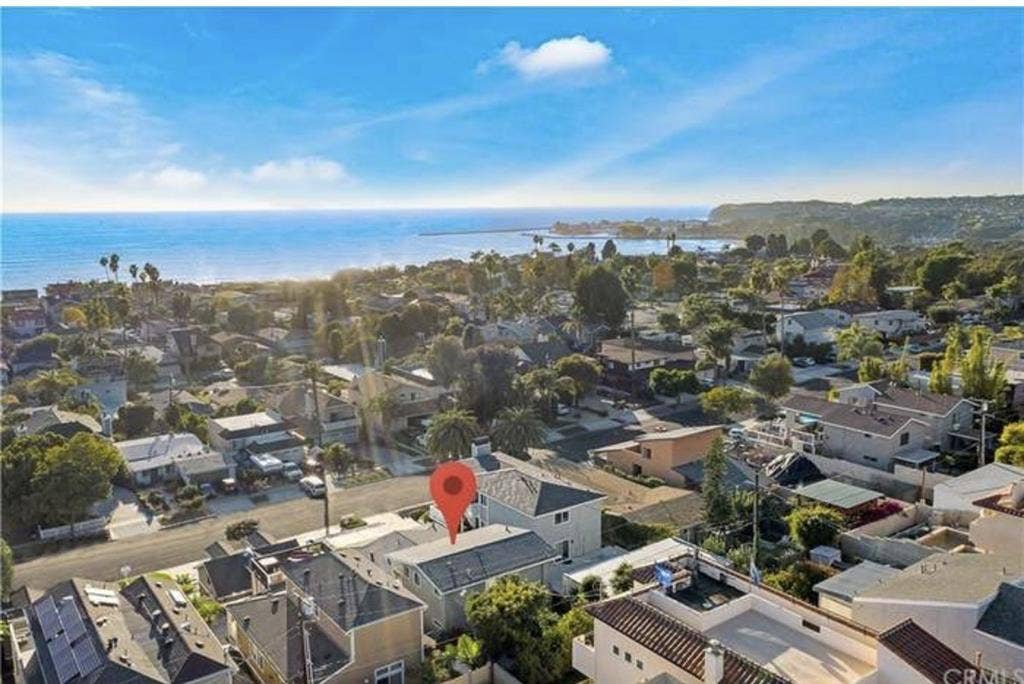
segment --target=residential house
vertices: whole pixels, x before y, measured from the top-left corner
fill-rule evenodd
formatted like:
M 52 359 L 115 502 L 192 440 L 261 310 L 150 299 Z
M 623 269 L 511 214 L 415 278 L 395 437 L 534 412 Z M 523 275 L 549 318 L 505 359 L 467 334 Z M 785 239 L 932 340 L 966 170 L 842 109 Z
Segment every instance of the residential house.
M 819 503 L 835 509 L 846 515 L 855 515 L 884 498 L 882 493 L 847 483 L 831 479 L 824 479 L 798 488 L 794 491 L 798 497 Z
M 572 658 L 574 668 L 597 684 L 664 681 L 742 684 L 785 682 L 846 683 L 868 681 L 895 681 L 879 672 L 876 661 L 877 639 L 872 631 L 763 585 L 754 584 L 747 577 L 703 555 L 693 554 L 657 563 L 665 583 L 653 584 L 654 572 L 634 572 L 634 579 L 647 574 L 640 589 L 586 607 L 594 619 L 593 633 L 580 636 L 573 641 Z
M 258 455 L 272 457 L 282 461 L 301 463 L 305 460 L 305 443 L 302 437 L 290 429 L 290 425 L 272 412 L 257 412 L 249 414 L 219 418 L 208 418 L 208 434 L 211 447 L 230 457 Z
M 477 472 L 477 500 L 467 510 L 466 518 L 471 526 L 509 525 L 534 532 L 566 560 L 578 558 L 601 548 L 601 511 L 606 495 L 561 479 L 549 472 L 526 464 L 500 452 L 491 453 L 489 442 L 481 440 L 474 445 L 474 456 L 463 461 Z M 431 518 L 443 525 L 443 515 L 432 505 Z
M 835 340 L 835 331 L 850 324 L 850 315 L 837 309 L 819 309 L 811 311 L 804 311 L 782 315 L 776 324 L 776 337 L 780 340 L 784 334 L 787 344 L 799 337 L 809 344 L 833 344 Z
M 925 465 L 939 458 L 939 452 L 929 451 L 929 425 L 925 421 L 906 415 L 885 411 L 873 405 L 867 407 L 828 401 L 810 395 L 794 394 L 780 404 L 785 416 L 783 427 L 793 449 L 823 454 L 890 471 L 896 461 L 915 466 Z
M 836 401 L 868 408 L 873 407 L 890 414 L 906 416 L 922 422 L 925 426 L 925 434 L 928 448 L 940 451 L 947 451 L 958 448 L 976 448 L 979 437 L 972 428 L 975 408 L 971 403 L 963 398 L 903 387 L 886 380 L 869 383 L 862 383 L 836 389 Z
M 7 308 L 11 307 L 30 306 L 38 303 L 39 297 L 38 289 L 28 288 L 26 289 L 8 289 L 0 291 L 0 307 Z
M 1024 404 L 1024 340 L 993 340 L 991 347 L 991 355 L 993 359 L 1001 361 L 1005 364 L 1007 384 L 1011 387 L 1010 404 L 1020 411 Z
M 99 403 L 105 413 L 113 415 L 128 402 L 128 382 L 122 356 L 114 351 L 75 359 L 72 364 L 73 369 L 83 378 L 83 382 L 71 388 L 68 392 L 68 396 L 82 400 L 94 400 Z
M 11 641 L 16 673 L 22 675 L 21 680 L 43 684 L 64 684 L 70 681 L 118 684 L 229 684 L 232 680 L 232 668 L 218 639 L 174 581 L 143 576 L 125 585 L 75 578 L 61 582 L 30 605 L 11 624 L 23 630 L 24 638 Z
M 355 444 L 359 438 L 359 420 L 355 405 L 322 389 L 318 389 L 316 402 L 314 402 L 312 389 L 304 385 L 292 387 L 276 397 L 271 403 L 279 414 L 287 421 L 296 427 L 301 435 L 309 439 L 317 439 L 318 434 L 324 444 L 339 442 L 346 444 Z M 319 410 L 319 424 L 316 422 Z
M 233 462 L 225 459 L 221 453 L 210 449 L 191 433 L 169 433 L 162 435 L 121 441 L 114 444 L 122 456 L 136 486 L 146 487 L 179 480 L 189 484 L 213 483 L 225 478 L 234 477 L 235 467 Z
M 905 337 L 919 333 L 925 330 L 927 326 L 927 320 L 923 315 L 915 311 L 907 309 L 891 309 L 853 314 L 853 322 L 866 329 L 874 331 L 887 340 L 901 340 Z
M 55 368 L 59 365 L 59 360 L 55 355 L 56 345 L 43 340 L 36 343 L 21 345 L 15 349 L 9 360 L 10 373 L 14 376 L 22 376 L 36 370 L 43 370 Z
M 98 434 L 103 431 L 98 421 L 89 415 L 60 409 L 54 405 L 22 410 L 29 415 L 25 421 L 15 424 L 15 431 L 19 434 L 29 434 L 54 433 L 69 438 L 78 433 L 83 432 Z
M 715 439 L 722 436 L 722 427 L 718 425 L 686 427 L 660 432 L 648 432 L 628 441 L 597 448 L 591 451 L 591 455 L 622 471 L 634 476 L 651 476 L 660 478 L 666 482 L 683 486 L 687 484 L 685 470 L 680 472 L 680 467 L 702 461 Z
M 990 553 L 940 553 L 931 555 L 908 567 L 896 575 L 859 593 L 852 601 L 852 619 L 874 630 L 886 630 L 910 619 L 959 654 L 992 669 L 1012 670 L 1024 664 L 1024 634 L 1021 630 L 1020 609 L 1024 604 L 1024 559 L 1019 546 Z
M 252 564 L 254 595 L 226 605 L 228 640 L 235 645 L 263 684 L 286 684 L 292 682 L 354 684 L 401 684 L 420 680 L 423 657 L 423 604 L 401 588 L 401 582 L 374 575 L 371 568 L 362 567 L 336 553 L 306 547 L 261 557 Z
M 312 338 L 308 332 L 304 330 L 287 329 L 278 327 L 269 327 L 258 330 L 255 334 L 255 338 L 263 344 L 281 354 L 287 355 L 306 354 L 312 349 Z
M 446 538 L 429 542 L 389 554 L 386 560 L 394 576 L 400 578 L 403 584 L 426 604 L 425 627 L 428 633 L 442 633 L 466 628 L 465 597 L 482 591 L 495 580 L 512 574 L 529 581 L 546 582 L 551 564 L 560 558 L 560 554 L 533 531 L 504 525 L 493 524 L 460 533 L 454 545 Z
M 593 560 L 586 557 L 576 559 L 562 577 L 561 592 L 565 595 L 570 595 L 574 589 L 580 588 L 588 578 L 598 577 L 606 591 L 611 591 L 610 584 L 618 569 L 624 564 L 632 568 L 645 567 L 662 560 L 680 557 L 687 554 L 692 547 L 685 542 L 672 538 L 665 538 L 628 552 L 616 546 L 603 547 L 601 551 L 607 552 L 596 556 Z
M 977 505 L 977 501 L 1003 492 L 1024 477 L 1024 468 L 1005 463 L 990 463 L 961 475 L 936 484 L 934 488 L 933 505 L 934 509 L 953 511 L 965 511 L 981 513 L 982 508 Z
M 209 335 L 210 341 L 219 347 L 219 356 L 222 361 L 229 362 L 239 353 L 243 352 L 248 356 L 253 356 L 260 353 L 270 353 L 271 348 L 247 335 L 222 331 Z
M 223 604 L 251 594 L 256 590 L 253 582 L 251 564 L 262 558 L 272 558 L 276 560 L 276 556 L 299 548 L 298 540 L 292 539 L 281 542 L 261 543 L 261 540 L 252 540 L 242 550 L 214 555 L 195 569 L 199 586 L 206 595 Z
M 980 515 L 969 524 L 971 542 L 977 547 L 989 552 L 997 552 L 1009 549 L 1024 549 L 1024 476 L 1004 490 L 981 498 L 972 503 L 981 510 Z
M 818 607 L 847 619 L 851 619 L 853 599 L 867 589 L 885 582 L 888 579 L 899 574 L 900 570 L 891 566 L 865 560 L 816 584 L 813 588 L 818 595 Z
M 496 343 L 525 344 L 537 342 L 545 342 L 560 337 L 560 331 L 550 322 L 542 318 L 523 317 L 517 320 L 501 320 L 480 326 L 479 330 L 485 343 Z
M 604 368 L 602 383 L 619 390 L 629 392 L 646 392 L 649 374 L 657 367 L 691 369 L 695 366 L 697 358 L 694 349 L 671 344 L 663 344 L 645 340 L 633 340 L 628 337 L 601 341 L 599 349 L 595 356 Z
M 376 435 L 385 430 L 389 432 L 419 426 L 439 409 L 441 400 L 448 392 L 443 387 L 410 373 L 395 370 L 389 373 L 367 368 L 355 380 L 346 397 L 350 402 L 362 408 L 369 432 Z M 389 405 L 385 412 L 380 411 L 385 405 Z M 386 416 L 388 425 L 383 424 Z
M 10 309 L 5 308 L 3 314 L 4 328 L 17 338 L 30 338 L 45 332 L 47 328 L 47 321 L 45 313 L 40 306 L 20 306 Z
M 220 361 L 220 346 L 213 341 L 203 328 L 196 326 L 180 328 L 174 328 L 167 331 L 167 339 L 168 351 L 176 357 L 187 375 L 198 369 L 212 367 Z
M 379 314 L 384 314 L 392 312 L 402 308 L 408 301 L 403 294 L 369 294 L 362 297 L 360 301 L 361 308 L 366 311 Z

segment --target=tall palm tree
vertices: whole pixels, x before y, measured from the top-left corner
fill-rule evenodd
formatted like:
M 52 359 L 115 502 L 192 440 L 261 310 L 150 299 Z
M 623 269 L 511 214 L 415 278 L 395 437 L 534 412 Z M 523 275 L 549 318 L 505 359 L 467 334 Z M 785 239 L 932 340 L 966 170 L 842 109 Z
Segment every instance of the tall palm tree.
M 801 262 L 789 259 L 777 262 L 774 266 L 770 276 L 771 287 L 779 294 L 781 311 L 780 320 L 784 322 L 785 318 L 785 295 L 788 290 L 790 281 L 805 270 Z M 779 337 L 780 353 L 785 356 L 785 331 L 784 326 Z
M 426 441 L 428 452 L 433 456 L 440 458 L 458 458 L 469 454 L 472 441 L 479 432 L 476 420 L 472 413 L 463 409 L 452 409 L 436 413 L 432 418 L 426 434 Z
M 145 281 L 148 282 L 152 296 L 152 302 L 155 307 L 157 305 L 160 286 L 160 271 L 156 266 L 146 261 L 142 270 L 145 277 Z
M 544 445 L 545 429 L 544 423 L 532 408 L 524 406 L 515 406 L 506 408 L 499 412 L 492 424 L 491 435 L 496 447 L 514 456 L 520 457 L 528 454 L 528 447 L 538 447 Z
M 320 367 L 315 360 L 305 363 L 304 370 L 304 376 L 310 381 L 316 425 L 316 443 L 318 447 L 322 446 L 322 430 L 323 426 L 321 421 L 318 391 L 318 381 L 321 375 Z
M 118 282 L 119 260 L 121 259 L 117 253 L 112 253 L 108 259 L 108 263 L 110 271 L 113 274 L 115 282 Z
M 548 419 L 553 418 L 558 401 L 564 395 L 574 396 L 576 389 L 575 381 L 566 376 L 560 376 L 553 370 L 549 368 L 538 368 L 520 377 L 520 381 L 528 396 L 540 407 L 542 415 Z
M 109 258 L 105 255 L 100 257 L 99 263 L 104 270 L 108 280 L 110 279 L 109 266 Z
M 699 342 L 716 362 L 715 371 L 715 377 L 718 378 L 718 361 L 724 361 L 726 375 L 728 375 L 731 365 L 731 357 L 733 346 L 733 337 L 740 327 L 735 322 L 724 319 L 717 318 L 702 329 L 698 337 Z
M 139 273 L 139 269 L 138 265 L 133 263 L 129 267 L 129 273 L 133 281 L 137 280 Z

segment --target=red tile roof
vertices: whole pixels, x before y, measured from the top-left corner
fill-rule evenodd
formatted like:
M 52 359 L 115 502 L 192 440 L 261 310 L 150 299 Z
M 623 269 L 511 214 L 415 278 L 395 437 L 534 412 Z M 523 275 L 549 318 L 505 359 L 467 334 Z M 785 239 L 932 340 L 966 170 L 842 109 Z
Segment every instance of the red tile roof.
M 946 684 L 950 681 L 967 681 L 966 672 L 971 670 L 975 675 L 975 680 L 980 673 L 971 663 L 945 645 L 909 618 L 879 635 L 878 639 L 881 644 L 916 670 L 929 681 L 938 684 Z M 951 679 L 948 675 L 951 671 L 956 672 L 956 677 Z
M 1008 506 L 1002 505 L 998 502 L 1006 496 L 1006 492 L 1001 492 L 973 501 L 973 505 L 1016 517 L 1024 518 L 1024 508 L 1015 508 Z
M 606 624 L 625 636 L 683 669 L 698 679 L 702 679 L 704 674 L 704 651 L 709 642 L 703 635 L 643 601 L 627 596 L 588 606 L 587 611 L 597 620 Z M 761 667 L 755 663 L 728 649 L 724 649 L 724 681 L 730 684 L 783 684 L 791 681 Z

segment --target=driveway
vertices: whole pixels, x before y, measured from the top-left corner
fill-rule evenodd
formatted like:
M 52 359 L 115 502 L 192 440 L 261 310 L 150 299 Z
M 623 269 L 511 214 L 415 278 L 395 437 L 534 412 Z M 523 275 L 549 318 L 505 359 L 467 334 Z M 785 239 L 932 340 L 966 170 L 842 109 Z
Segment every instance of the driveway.
M 136 495 L 129 489 L 114 486 L 111 497 L 95 505 L 94 510 L 97 515 L 108 517 L 107 530 L 112 540 L 123 539 L 156 532 L 161 528 L 156 517 L 139 507 Z
M 262 505 L 253 510 L 232 514 L 146 535 L 97 543 L 54 554 L 48 554 L 16 565 L 14 587 L 25 583 L 34 588 L 45 589 L 69 577 L 82 577 L 100 580 L 118 579 L 121 566 L 129 566 L 132 573 L 148 572 L 180 565 L 206 557 L 205 548 L 224 537 L 225 525 L 249 517 L 260 520 L 260 529 L 279 539 L 287 538 L 322 528 L 324 501 L 302 497 L 275 504 Z M 385 480 L 332 493 L 330 497 L 330 519 L 336 523 L 343 515 L 365 516 L 414 506 L 429 501 L 428 477 L 411 476 Z

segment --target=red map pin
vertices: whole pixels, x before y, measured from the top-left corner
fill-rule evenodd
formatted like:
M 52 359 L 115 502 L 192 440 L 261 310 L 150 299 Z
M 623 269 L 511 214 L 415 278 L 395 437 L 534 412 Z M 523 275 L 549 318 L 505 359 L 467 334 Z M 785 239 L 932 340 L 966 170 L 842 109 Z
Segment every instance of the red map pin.
M 472 470 L 464 464 L 457 461 L 449 461 L 441 464 L 436 468 L 430 479 L 430 492 L 435 503 L 442 514 L 449 532 L 451 543 L 455 544 L 461 521 L 466 510 L 476 497 L 476 478 Z

